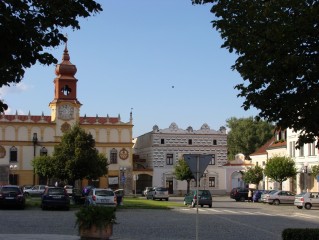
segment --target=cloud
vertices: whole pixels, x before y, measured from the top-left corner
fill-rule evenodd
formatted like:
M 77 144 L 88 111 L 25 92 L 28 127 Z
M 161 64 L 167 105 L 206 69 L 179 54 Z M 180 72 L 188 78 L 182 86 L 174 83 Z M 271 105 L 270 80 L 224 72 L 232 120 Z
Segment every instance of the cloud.
M 20 83 L 13 85 L 9 87 L 8 86 L 4 86 L 1 88 L 0 89 L 0 94 L 1 98 L 9 94 L 16 94 L 27 91 L 31 88 L 30 86 L 20 82 Z

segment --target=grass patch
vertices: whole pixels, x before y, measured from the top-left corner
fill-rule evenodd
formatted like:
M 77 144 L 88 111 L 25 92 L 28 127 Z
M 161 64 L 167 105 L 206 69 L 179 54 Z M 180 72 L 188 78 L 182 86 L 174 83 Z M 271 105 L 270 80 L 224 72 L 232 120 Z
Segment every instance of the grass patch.
M 180 207 L 185 206 L 181 203 L 180 203 L 169 201 L 152 200 L 148 200 L 144 198 L 128 197 L 124 197 L 123 205 L 122 205 L 117 208 L 122 209 L 170 209 L 176 207 Z

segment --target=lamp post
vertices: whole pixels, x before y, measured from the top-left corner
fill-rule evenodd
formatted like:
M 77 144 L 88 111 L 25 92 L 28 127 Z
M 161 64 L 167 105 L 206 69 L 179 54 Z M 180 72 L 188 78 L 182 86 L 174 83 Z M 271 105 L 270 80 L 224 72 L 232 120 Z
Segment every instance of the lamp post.
M 308 166 L 308 162 L 305 162 L 303 167 L 304 179 L 304 191 L 307 192 L 307 180 Z
M 120 173 L 121 181 L 123 189 L 124 190 L 125 190 L 125 186 L 126 176 L 125 178 L 126 167 L 120 167 Z
M 37 133 L 33 133 L 33 137 L 32 140 L 34 149 L 34 153 L 33 155 L 35 159 L 36 153 L 36 146 L 38 142 Z M 33 166 L 33 185 L 35 185 L 35 170 Z
M 263 180 L 263 186 L 262 187 L 264 191 L 265 189 L 265 172 L 264 174 L 265 168 L 265 163 L 263 160 L 262 164 L 262 168 Z
M 17 165 L 10 165 L 10 171 L 12 172 L 11 176 L 13 176 L 9 179 L 11 180 L 10 182 L 9 180 L 10 184 L 17 185 L 17 182 L 15 178 L 15 170 L 17 169 Z

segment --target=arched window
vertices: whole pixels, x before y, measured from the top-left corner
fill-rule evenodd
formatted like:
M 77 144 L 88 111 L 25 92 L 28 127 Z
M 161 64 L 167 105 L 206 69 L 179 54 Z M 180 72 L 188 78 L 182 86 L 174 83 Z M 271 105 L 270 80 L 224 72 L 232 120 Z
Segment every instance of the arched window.
M 110 163 L 113 164 L 117 164 L 117 151 L 114 147 L 110 152 Z
M 40 150 L 40 156 L 47 156 L 47 152 L 48 152 L 46 148 L 44 147 L 43 146 Z
M 17 148 L 14 146 L 13 145 L 10 149 L 10 162 L 17 162 Z

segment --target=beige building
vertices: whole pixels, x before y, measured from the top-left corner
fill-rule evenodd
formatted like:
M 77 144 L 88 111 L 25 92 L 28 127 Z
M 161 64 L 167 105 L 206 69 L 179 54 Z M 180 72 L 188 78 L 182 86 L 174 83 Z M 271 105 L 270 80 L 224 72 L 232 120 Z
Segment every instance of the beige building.
M 133 182 L 132 137 L 132 131 L 133 127 L 132 112 L 128 115 L 128 121 L 123 122 L 120 116 L 114 117 L 106 116 L 102 117 L 97 115 L 93 117 L 85 116 L 81 116 L 80 112 L 82 104 L 77 98 L 77 80 L 75 76 L 77 69 L 70 61 L 70 57 L 66 45 L 63 55 L 61 63 L 56 65 L 55 72 L 56 76 L 52 88 L 48 93 L 54 92 L 53 100 L 48 104 L 52 114 L 49 116 L 39 115 L 41 116 L 30 115 L 20 115 L 17 113 L 14 115 L 1 115 L 0 120 L 0 185 L 11 183 L 20 185 L 45 183 L 45 179 L 35 175 L 32 165 L 32 160 L 37 156 L 44 154 L 51 155 L 56 144 L 60 142 L 62 135 L 76 123 L 87 132 L 90 132 L 96 141 L 96 147 L 99 152 L 105 154 L 110 164 L 109 167 L 108 176 L 97 179 L 93 182 L 83 182 L 83 184 L 93 184 L 97 186 L 104 187 L 120 188 L 124 187 L 128 191 L 132 191 L 133 187 Z

